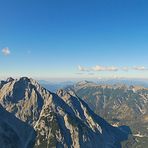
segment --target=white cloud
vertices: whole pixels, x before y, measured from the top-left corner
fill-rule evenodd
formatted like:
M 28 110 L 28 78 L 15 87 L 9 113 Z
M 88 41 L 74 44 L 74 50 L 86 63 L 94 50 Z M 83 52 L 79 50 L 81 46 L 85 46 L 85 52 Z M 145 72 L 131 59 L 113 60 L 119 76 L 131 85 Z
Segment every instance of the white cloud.
M 6 47 L 2 49 L 2 52 L 4 56 L 6 56 L 10 54 L 10 51 L 8 47 Z
M 133 70 L 143 71 L 144 70 L 148 70 L 148 68 L 147 68 L 143 66 L 137 67 L 139 66 L 135 66 L 134 68 L 133 66 Z
M 87 72 L 92 71 L 118 71 L 119 70 L 118 67 L 112 66 L 106 67 L 108 66 L 101 66 L 97 65 L 93 67 L 88 67 L 78 66 L 78 69 L 81 71 L 89 71 Z
M 78 66 L 79 71 L 87 72 L 91 72 L 94 71 L 92 72 L 99 71 L 116 71 L 114 72 L 121 70 L 122 71 L 137 70 L 141 71 L 148 70 L 148 68 L 147 68 L 143 66 L 128 67 L 128 66 L 123 67 L 109 66 L 103 66 L 97 65 L 93 67 L 88 67 Z
M 110 67 L 95 65 L 97 66 L 90 68 L 94 71 L 118 71 L 119 69 L 117 67 L 113 66 L 108 66 Z

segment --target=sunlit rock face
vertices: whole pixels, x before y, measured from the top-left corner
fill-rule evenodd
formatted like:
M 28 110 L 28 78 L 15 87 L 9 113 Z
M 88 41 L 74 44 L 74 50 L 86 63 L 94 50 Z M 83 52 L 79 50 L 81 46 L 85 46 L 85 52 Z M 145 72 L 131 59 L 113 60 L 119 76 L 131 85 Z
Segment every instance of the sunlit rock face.
M 44 100 L 50 96 L 50 93 L 39 85 L 35 80 L 24 77 L 21 78 L 17 80 L 11 79 L 11 81 L 7 81 L 4 83 L 6 83 L 0 90 L 0 102 L 3 107 L 8 111 L 11 112 L 17 116 L 15 117 L 17 117 L 23 121 L 24 121 L 30 124 L 30 125 L 34 125 L 35 123 L 38 119 L 44 103 Z

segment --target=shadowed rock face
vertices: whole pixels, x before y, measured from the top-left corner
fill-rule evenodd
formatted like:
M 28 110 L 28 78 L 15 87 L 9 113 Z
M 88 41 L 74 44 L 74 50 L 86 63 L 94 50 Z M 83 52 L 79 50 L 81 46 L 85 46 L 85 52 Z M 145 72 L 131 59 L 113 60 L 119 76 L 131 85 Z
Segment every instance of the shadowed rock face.
M 35 137 L 36 135 L 34 129 L 25 123 L 18 119 L 12 114 L 8 112 L 0 105 L 0 147 L 3 148 L 28 148 L 33 147 L 35 141 Z
M 12 80 L 3 85 L 0 91 L 0 102 L 4 108 L 16 116 L 16 117 L 29 124 L 35 129 L 36 133 L 35 148 L 61 147 L 66 147 L 73 148 L 71 147 L 82 148 L 98 148 L 98 144 L 102 148 L 121 148 L 120 142 L 128 139 L 128 133 L 124 133 L 122 129 L 113 127 L 103 119 L 95 114 L 88 106 L 86 103 L 79 98 L 63 90 L 59 90 L 56 94 L 48 91 L 40 86 L 35 80 L 24 77 L 17 80 Z M 18 132 L 11 136 L 10 136 L 15 142 L 15 137 L 19 136 Z M 10 130 L 12 134 L 15 128 Z M 19 145 L 21 141 L 15 144 Z M 4 128 L 2 123 L 2 127 Z

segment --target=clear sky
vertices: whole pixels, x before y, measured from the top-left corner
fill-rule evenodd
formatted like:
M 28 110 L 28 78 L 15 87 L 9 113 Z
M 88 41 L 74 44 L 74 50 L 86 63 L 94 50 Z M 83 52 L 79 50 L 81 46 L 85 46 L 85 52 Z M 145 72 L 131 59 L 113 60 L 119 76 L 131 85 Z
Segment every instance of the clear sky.
M 0 58 L 0 77 L 9 76 L 25 76 L 43 78 L 62 78 L 99 77 L 139 77 L 148 78 L 148 0 L 0 0 L 0 51 L 1 49 Z

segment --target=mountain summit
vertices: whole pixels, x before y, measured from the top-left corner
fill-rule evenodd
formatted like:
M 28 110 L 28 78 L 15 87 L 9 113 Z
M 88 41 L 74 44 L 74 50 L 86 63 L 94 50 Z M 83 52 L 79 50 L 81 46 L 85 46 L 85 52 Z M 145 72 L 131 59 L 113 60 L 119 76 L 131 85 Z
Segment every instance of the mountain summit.
M 49 97 L 50 93 L 45 89 L 40 86 L 35 80 L 27 78 L 28 77 L 23 77 L 19 79 L 11 79 L 11 81 L 6 81 L 6 82 L 0 90 L 0 102 L 3 107 L 8 111 L 13 113 L 17 117 L 22 120 L 22 121 L 27 122 L 32 125 L 34 125 L 34 124 L 38 119 L 44 103 L 44 100 Z

